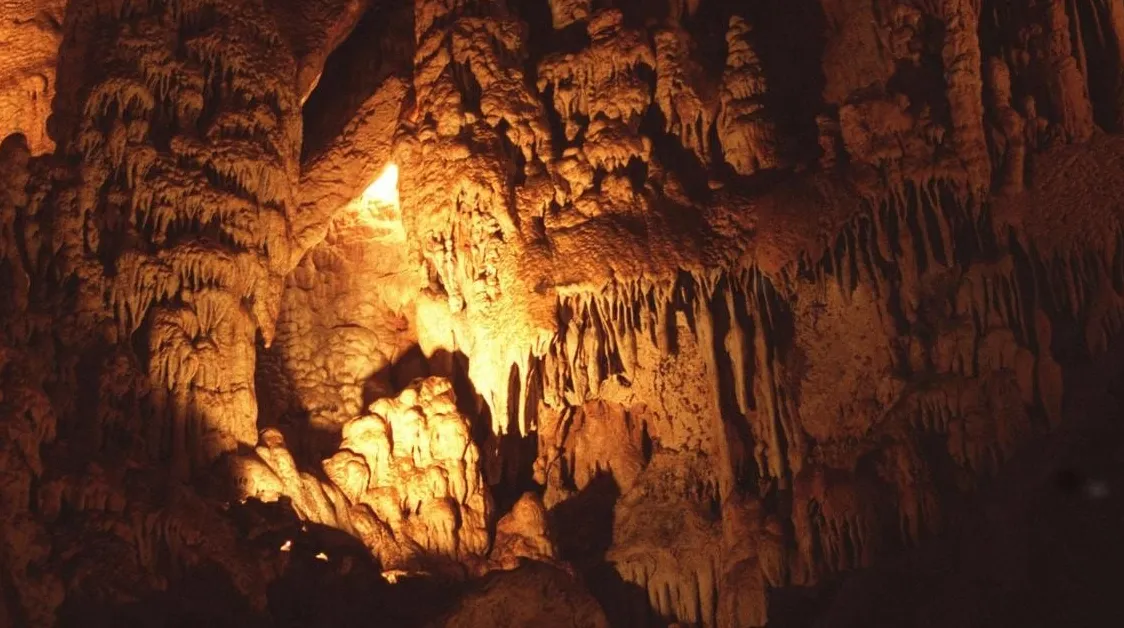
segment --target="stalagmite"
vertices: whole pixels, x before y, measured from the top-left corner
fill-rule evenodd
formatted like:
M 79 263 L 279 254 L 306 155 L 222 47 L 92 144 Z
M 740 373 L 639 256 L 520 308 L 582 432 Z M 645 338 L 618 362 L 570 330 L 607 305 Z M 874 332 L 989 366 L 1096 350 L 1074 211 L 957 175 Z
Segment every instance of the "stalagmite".
M 488 548 L 487 522 L 491 505 L 478 470 L 479 452 L 471 441 L 466 418 L 459 413 L 450 382 L 435 378 L 419 381 L 396 398 L 380 400 L 371 406 L 369 415 L 356 418 L 344 425 L 339 452 L 322 462 L 327 481 L 299 472 L 280 432 L 266 431 L 255 456 L 235 459 L 234 472 L 244 496 L 273 501 L 283 496 L 290 498 L 300 515 L 309 521 L 354 532 L 382 562 L 385 569 L 419 569 L 425 553 L 455 561 L 482 556 Z
M 512 511 L 499 520 L 496 525 L 496 537 L 490 556 L 490 560 L 499 564 L 501 569 L 512 569 L 518 567 L 521 562 L 532 560 L 547 563 L 557 561 L 557 551 L 550 537 L 547 524 L 547 514 L 541 500 L 532 493 L 527 493 L 520 498 L 513 507 Z

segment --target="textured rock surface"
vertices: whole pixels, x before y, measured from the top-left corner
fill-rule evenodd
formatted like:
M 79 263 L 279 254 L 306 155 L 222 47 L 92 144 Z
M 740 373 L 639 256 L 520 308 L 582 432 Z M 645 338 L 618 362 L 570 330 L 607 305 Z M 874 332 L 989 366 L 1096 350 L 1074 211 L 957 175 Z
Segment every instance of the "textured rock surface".
M 25 135 L 32 153 L 38 155 L 54 150 L 54 142 L 48 134 L 47 123 L 56 87 L 56 66 L 63 33 L 62 23 L 67 2 L 63 0 L 5 0 L 0 6 L 0 137 L 16 132 Z
M 370 0 L 332 0 L 311 2 L 287 0 L 274 0 L 269 5 L 297 60 L 297 84 L 302 103 L 306 100 L 318 83 L 328 56 L 346 39 L 370 4 Z
M 254 457 L 235 458 L 233 474 L 243 499 L 254 498 L 269 503 L 286 496 L 302 519 L 354 533 L 389 571 L 422 568 L 427 556 L 460 559 L 471 564 L 488 550 L 487 523 L 491 504 L 481 477 L 477 450 L 470 438 L 468 421 L 457 409 L 450 382 L 437 377 L 418 382 L 393 399 L 382 399 L 371 405 L 368 413 L 343 424 L 340 450 L 322 463 L 325 480 L 299 470 L 279 431 L 265 430 Z
M 975 588 L 927 575 L 957 565 L 971 582 L 1008 581 L 1010 597 L 976 595 L 944 623 L 969 625 L 1042 593 L 1018 565 L 1057 557 L 996 542 L 997 568 L 939 555 L 976 552 L 972 532 L 998 539 L 994 521 L 1032 516 L 1042 524 L 998 527 L 1046 544 L 1066 522 L 1043 514 L 1057 506 L 1026 457 L 1107 429 L 1124 319 L 1123 12 L 1119 2 L 822 0 L 616 2 L 463 0 L 281 2 L 73 0 L 68 6 L 9 2 L 0 7 L 0 291 L 0 425 L 0 624 L 158 623 L 209 598 L 199 622 L 345 625 L 348 607 L 419 626 L 446 616 L 450 625 L 765 626 L 846 623 L 879 607 L 881 625 L 907 625 Z M 1106 531 L 1076 505 L 1073 537 Z M 902 609 L 865 603 L 900 584 Z M 1046 616 L 1065 625 L 1065 613 L 1039 601 L 1035 616 Z
M 595 599 L 565 572 L 546 565 L 534 563 L 513 571 L 490 576 L 480 584 L 479 590 L 469 592 L 449 614 L 433 625 L 453 628 L 484 626 L 512 627 L 535 625 L 550 628 L 578 627 L 600 628 L 609 626 Z

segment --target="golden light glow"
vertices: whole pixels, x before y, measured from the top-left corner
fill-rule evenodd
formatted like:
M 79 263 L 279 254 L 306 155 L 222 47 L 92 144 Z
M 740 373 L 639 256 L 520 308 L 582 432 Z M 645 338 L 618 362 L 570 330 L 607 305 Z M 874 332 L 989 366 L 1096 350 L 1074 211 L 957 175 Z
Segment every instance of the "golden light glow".
M 323 561 L 327 561 L 328 559 L 327 555 L 325 553 L 321 552 L 314 557 L 317 559 Z
M 385 571 L 381 573 L 384 580 L 390 584 L 396 584 L 399 577 L 407 575 L 407 572 L 400 570 L 392 570 L 388 571 Z
M 282 546 L 280 547 L 280 551 L 286 552 L 290 551 L 292 545 L 292 541 L 290 540 L 286 540 Z
M 393 163 L 388 163 L 380 175 L 362 194 L 362 199 L 365 203 L 397 206 L 399 205 L 398 184 L 399 171 L 397 165 Z

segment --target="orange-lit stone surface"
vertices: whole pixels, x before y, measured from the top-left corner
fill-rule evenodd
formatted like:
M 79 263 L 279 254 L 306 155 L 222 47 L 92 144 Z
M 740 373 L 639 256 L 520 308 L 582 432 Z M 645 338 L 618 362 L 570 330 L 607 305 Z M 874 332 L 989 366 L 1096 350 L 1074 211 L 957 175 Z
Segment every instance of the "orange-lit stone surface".
M 59 48 L 63 35 L 62 23 L 67 2 L 63 0 L 5 0 L 0 6 L 0 134 L 20 133 L 26 136 L 31 152 L 41 154 L 54 150 L 54 142 L 48 134 L 47 121 L 51 111 L 51 102 L 54 97 Z
M 1124 550 L 1111 524 L 1121 517 L 1120 332 L 1124 325 L 1124 4 L 1089 0 L 763 0 L 747 4 L 709 0 L 413 0 L 77 0 L 0 2 L 0 315 L 0 626 L 187 625 L 361 626 L 691 626 L 1119 625 L 1114 585 Z

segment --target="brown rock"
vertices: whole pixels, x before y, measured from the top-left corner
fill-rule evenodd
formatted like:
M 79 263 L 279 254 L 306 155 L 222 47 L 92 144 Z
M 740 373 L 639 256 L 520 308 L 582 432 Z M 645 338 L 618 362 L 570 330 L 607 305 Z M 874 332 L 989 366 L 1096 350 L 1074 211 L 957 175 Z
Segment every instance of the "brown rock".
M 61 0 L 16 0 L 4 3 L 0 24 L 0 140 L 12 133 L 25 135 L 31 153 L 37 155 L 53 151 L 55 145 L 47 130 L 47 120 L 51 112 L 51 103 L 55 94 L 56 70 L 66 2 Z
M 579 626 L 593 628 L 601 628 L 609 625 L 596 600 L 572 576 L 557 568 L 539 563 L 531 563 L 513 571 L 499 572 L 488 576 L 444 617 L 432 626 L 462 627 L 491 626 L 501 627 L 540 626 L 546 628 Z

